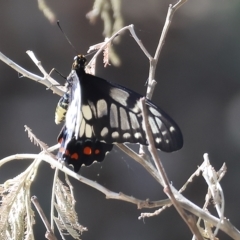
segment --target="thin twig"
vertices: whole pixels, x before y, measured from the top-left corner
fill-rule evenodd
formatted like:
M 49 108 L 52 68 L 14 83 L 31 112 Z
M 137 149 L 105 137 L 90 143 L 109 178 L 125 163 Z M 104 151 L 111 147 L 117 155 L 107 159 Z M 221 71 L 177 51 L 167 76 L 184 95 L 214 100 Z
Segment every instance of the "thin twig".
M 160 55 L 162 49 L 170 26 L 171 25 L 171 21 L 176 10 L 184 4 L 187 0 L 180 0 L 173 6 L 171 3 L 169 6 L 165 22 L 159 41 L 158 45 L 155 52 L 154 59 L 145 49 L 145 48 L 142 43 L 138 39 L 133 29 L 130 29 L 135 40 L 139 45 L 147 57 L 148 57 L 150 65 L 149 68 L 148 84 L 147 86 L 146 97 L 151 100 L 156 85 L 157 83 L 155 80 L 155 76 L 156 68 Z M 141 145 L 139 149 L 139 153 L 141 153 L 145 152 L 145 146 Z
M 179 8 L 185 3 L 188 1 L 186 0 L 180 0 L 174 5 L 170 4 L 168 9 L 167 16 L 165 22 L 159 41 L 157 48 L 155 52 L 154 58 L 149 58 L 150 63 L 150 67 L 148 79 L 148 85 L 146 97 L 149 99 L 151 99 L 156 83 L 154 79 L 155 79 L 155 75 L 156 67 L 158 62 L 159 56 L 160 58 L 161 51 L 165 42 L 166 37 L 173 17 L 175 12 Z
M 166 37 L 173 18 L 174 14 L 178 8 L 179 8 L 188 1 L 186 0 L 180 0 L 174 5 L 170 4 L 168 10 L 167 16 L 165 22 L 160 39 L 158 45 L 157 49 L 155 53 L 154 59 L 157 61 L 158 60 L 162 49 L 165 42 Z
M 38 60 L 35 55 L 32 51 L 28 50 L 26 52 L 35 64 L 39 69 L 44 76 L 43 80 L 39 83 L 46 85 L 44 86 L 47 86 L 47 89 L 51 89 L 53 92 L 54 93 L 58 94 L 58 95 L 62 96 L 65 91 L 65 88 L 62 86 L 55 80 L 51 77 L 50 78 L 50 74 L 48 74 L 42 66 L 41 61 Z
M 63 89 L 58 82 L 51 78 L 47 75 L 44 75 L 44 77 L 41 77 L 37 75 L 26 70 L 4 55 L 4 54 L 0 52 L 0 60 L 4 62 L 9 66 L 15 70 L 19 73 L 24 77 L 26 77 L 42 84 L 46 86 L 48 87 L 46 88 L 51 88 L 54 94 L 55 93 L 59 95 L 63 95 L 64 91 L 61 89 Z
M 86 69 L 89 65 L 91 66 L 92 61 L 100 54 L 113 39 L 117 36 L 123 32 L 127 30 L 129 30 L 132 36 L 142 50 L 148 58 L 151 58 L 151 56 L 148 52 L 146 48 L 144 46 L 141 41 L 137 36 L 134 30 L 134 25 L 132 24 L 127 26 L 126 26 L 121 29 L 115 33 L 112 37 L 108 38 L 101 46 L 98 51 L 94 54 L 93 58 L 91 59 L 86 67 Z
M 38 212 L 47 230 L 47 232 L 45 236 L 48 238 L 46 239 L 53 240 L 57 240 L 57 239 L 52 230 L 48 220 L 41 207 L 36 196 L 33 196 L 31 199 L 31 200 Z
M 182 218 L 186 223 L 192 232 L 197 238 L 199 240 L 203 240 L 203 238 L 199 231 L 199 230 L 196 225 L 196 223 L 192 216 L 187 214 L 185 212 L 177 201 L 171 189 L 171 188 L 167 175 L 159 157 L 158 158 L 157 150 L 155 147 L 153 138 L 150 125 L 149 125 L 146 106 L 145 102 L 145 98 L 141 98 L 143 99 L 140 99 L 143 117 L 143 120 L 145 128 L 146 135 L 149 146 L 149 150 L 151 154 L 158 171 L 163 180 L 163 183 L 164 191 L 170 199 L 172 203 Z
M 215 230 L 214 232 L 214 236 L 216 236 L 218 232 L 221 221 L 224 219 L 224 215 L 225 203 L 223 191 L 220 184 L 219 183 L 220 180 L 219 180 L 216 172 L 212 167 L 210 164 L 208 156 L 208 154 L 204 154 L 204 159 L 205 167 L 202 174 L 204 178 L 208 185 L 210 195 L 208 197 L 210 200 L 210 196 L 212 197 L 215 204 L 215 207 L 219 216 L 220 220 L 218 225 L 217 225 Z

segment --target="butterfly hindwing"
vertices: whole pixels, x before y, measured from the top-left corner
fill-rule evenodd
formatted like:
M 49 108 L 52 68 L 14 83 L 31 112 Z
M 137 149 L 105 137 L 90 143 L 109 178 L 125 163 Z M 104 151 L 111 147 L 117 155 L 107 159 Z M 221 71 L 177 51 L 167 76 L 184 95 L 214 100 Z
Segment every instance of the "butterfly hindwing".
M 79 140 L 73 139 L 69 142 L 68 147 L 68 154 L 65 154 L 64 158 L 65 156 L 66 162 L 70 165 L 71 163 L 74 167 L 74 172 L 78 172 L 83 163 L 86 166 L 90 166 L 94 161 L 101 162 L 104 160 L 106 154 L 112 150 L 113 146 L 112 144 L 107 144 L 91 139 L 83 139 Z

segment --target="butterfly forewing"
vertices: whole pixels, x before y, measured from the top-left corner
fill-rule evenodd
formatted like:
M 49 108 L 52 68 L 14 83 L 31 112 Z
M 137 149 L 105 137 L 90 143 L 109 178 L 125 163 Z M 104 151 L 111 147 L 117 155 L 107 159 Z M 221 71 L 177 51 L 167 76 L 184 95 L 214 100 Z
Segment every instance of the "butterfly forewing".
M 82 90 L 82 104 L 81 109 L 83 118 L 80 126 L 79 137 L 89 137 L 94 136 L 99 140 L 108 143 L 122 143 L 126 142 L 147 145 L 146 136 L 144 128 L 140 102 L 141 95 L 128 89 L 100 78 L 87 74 L 84 77 L 80 78 L 80 83 Z M 167 152 L 175 151 L 181 148 L 183 143 L 181 132 L 176 123 L 163 111 L 147 99 L 146 103 L 148 111 L 148 118 L 153 135 L 156 147 L 161 150 Z

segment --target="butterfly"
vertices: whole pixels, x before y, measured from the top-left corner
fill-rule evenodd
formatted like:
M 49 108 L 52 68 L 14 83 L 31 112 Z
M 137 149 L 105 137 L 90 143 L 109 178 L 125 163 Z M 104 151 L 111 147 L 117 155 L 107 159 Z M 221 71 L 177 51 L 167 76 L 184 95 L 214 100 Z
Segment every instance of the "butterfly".
M 65 124 L 58 137 L 58 141 L 60 145 L 58 157 L 62 159 L 69 164 L 73 165 L 75 172 L 78 172 L 83 164 L 87 166 L 91 165 L 95 161 L 100 162 L 104 160 L 106 153 L 111 151 L 114 143 L 138 143 L 144 145 L 148 145 L 143 120 L 140 102 L 141 95 L 129 89 L 85 72 L 86 59 L 82 54 L 75 57 L 71 72 L 67 79 L 67 91 L 61 98 L 58 103 L 55 114 L 55 122 L 59 123 L 65 120 Z M 153 136 L 155 145 L 157 149 L 167 152 L 172 152 L 181 149 L 183 145 L 183 139 L 181 131 L 177 124 L 162 110 L 146 98 L 146 104 L 148 115 L 148 119 Z

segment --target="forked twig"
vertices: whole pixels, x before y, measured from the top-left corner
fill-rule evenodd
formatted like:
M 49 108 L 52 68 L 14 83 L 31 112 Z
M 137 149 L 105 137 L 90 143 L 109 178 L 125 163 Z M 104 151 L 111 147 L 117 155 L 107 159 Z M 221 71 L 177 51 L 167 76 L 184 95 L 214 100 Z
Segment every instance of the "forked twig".
M 59 83 L 53 79 L 47 74 L 46 74 L 42 77 L 39 76 L 26 70 L 10 59 L 2 53 L 0 51 L 0 60 L 4 62 L 9 66 L 11 67 L 23 76 L 40 83 L 44 85 L 48 88 L 49 88 L 55 93 L 59 95 L 63 95 L 64 91 L 63 92 L 63 87 L 61 87 Z M 39 62 L 38 65 L 39 67 L 41 64 L 41 62 Z

